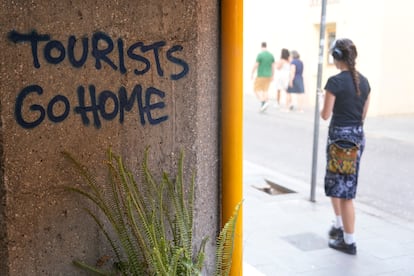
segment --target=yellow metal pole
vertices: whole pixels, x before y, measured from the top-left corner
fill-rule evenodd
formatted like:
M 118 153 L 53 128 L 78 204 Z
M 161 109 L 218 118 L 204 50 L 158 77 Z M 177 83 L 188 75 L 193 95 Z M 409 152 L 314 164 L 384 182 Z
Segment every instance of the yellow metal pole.
M 243 177 L 242 172 L 243 150 L 243 88 L 242 84 L 243 68 L 243 0 L 221 0 L 221 51 L 222 85 L 221 89 L 222 111 L 222 220 L 224 224 L 232 215 L 235 207 L 242 200 L 243 194 L 242 184 Z M 242 275 L 243 261 L 242 249 L 243 239 L 242 235 L 243 213 L 241 208 L 238 218 L 235 235 L 231 274 L 231 276 Z

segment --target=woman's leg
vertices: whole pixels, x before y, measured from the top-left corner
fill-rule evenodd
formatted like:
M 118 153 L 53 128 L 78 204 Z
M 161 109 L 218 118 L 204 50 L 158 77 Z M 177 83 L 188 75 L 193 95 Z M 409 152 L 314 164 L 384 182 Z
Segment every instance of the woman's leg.
M 339 198 L 331 197 L 331 202 L 334 212 L 336 216 L 341 216 L 340 201 L 340 199 Z
M 353 200 L 351 199 L 340 199 L 340 211 L 342 216 L 344 228 L 344 232 L 348 234 L 352 234 L 354 233 L 355 221 L 355 213 L 354 209 Z
M 336 219 L 335 220 L 334 228 L 337 229 L 342 229 L 343 227 L 342 215 L 341 213 L 340 200 L 339 198 L 331 197 L 331 202 L 335 215 Z
M 298 93 L 296 97 L 297 97 L 297 111 L 302 112 L 303 112 L 304 100 L 304 94 L 302 93 Z
M 261 102 L 265 102 L 267 100 L 266 93 L 263 91 L 257 91 L 255 92 L 257 99 Z
M 277 89 L 276 96 L 276 101 L 278 106 L 280 106 L 280 101 L 281 93 L 281 89 Z
M 290 107 L 292 104 L 292 93 L 288 92 L 287 91 L 286 98 L 286 107 L 289 108 L 290 108 Z
M 343 233 L 343 237 L 336 239 L 331 239 L 329 242 L 329 247 L 343 252 L 348 254 L 355 255 L 357 252 L 357 250 L 354 238 L 354 232 L 355 216 L 353 202 L 351 198 L 350 200 L 344 199 L 339 199 L 340 205 L 340 212 L 342 216 L 344 229 Z

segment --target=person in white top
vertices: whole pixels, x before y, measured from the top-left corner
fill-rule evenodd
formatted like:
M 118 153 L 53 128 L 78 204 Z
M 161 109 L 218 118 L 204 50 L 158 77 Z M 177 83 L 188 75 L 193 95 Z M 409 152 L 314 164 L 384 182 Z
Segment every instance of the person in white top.
M 289 56 L 290 58 L 290 53 L 288 49 L 283 48 L 281 51 L 281 56 L 279 60 L 277 61 L 276 65 L 277 73 L 278 77 L 276 83 L 276 105 L 278 108 L 281 104 L 281 93 L 285 93 L 285 96 L 288 88 L 289 83 L 290 65 Z

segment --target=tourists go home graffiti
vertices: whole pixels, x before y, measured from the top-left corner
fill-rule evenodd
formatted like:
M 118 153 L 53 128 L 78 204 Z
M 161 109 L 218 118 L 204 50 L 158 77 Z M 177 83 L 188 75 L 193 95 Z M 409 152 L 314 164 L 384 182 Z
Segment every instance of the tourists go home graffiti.
M 140 84 L 136 84 L 129 92 L 125 87 L 120 86 L 117 92 L 109 90 L 97 91 L 95 84 L 90 84 L 86 87 L 81 84 L 74 88 L 77 94 L 77 102 L 74 106 L 65 95 L 58 94 L 49 99 L 47 105 L 31 104 L 29 110 L 36 113 L 36 119 L 29 119 L 24 116 L 25 99 L 29 96 L 42 96 L 44 90 L 39 84 L 31 84 L 21 89 L 16 98 L 15 109 L 15 118 L 18 124 L 24 128 L 30 129 L 38 126 L 47 119 L 55 123 L 61 123 L 68 117 L 71 111 L 80 116 L 81 122 L 86 126 L 90 125 L 91 121 L 96 128 L 100 128 L 103 120 L 112 120 L 118 117 L 120 124 L 124 122 L 126 112 L 132 111 L 136 102 L 140 124 L 145 125 L 146 121 L 151 125 L 155 125 L 167 120 L 168 114 L 153 118 L 153 111 L 165 108 L 165 92 L 152 86 L 145 88 Z M 161 77 L 165 75 L 163 65 L 160 60 L 160 50 L 167 46 L 165 41 L 159 41 L 149 44 L 145 44 L 139 41 L 127 46 L 121 37 L 115 41 L 108 35 L 102 32 L 94 32 L 91 37 L 83 37 L 79 39 L 73 35 L 69 36 L 66 43 L 56 40 L 52 40 L 50 34 L 40 34 L 35 31 L 28 33 L 20 33 L 14 30 L 8 33 L 8 39 L 15 43 L 29 44 L 32 58 L 33 67 L 39 70 L 44 66 L 39 58 L 41 54 L 46 62 L 54 65 L 62 63 L 66 59 L 73 68 L 81 68 L 89 58 L 94 59 L 94 68 L 101 71 L 103 62 L 116 72 L 122 75 L 127 74 L 126 59 L 133 61 L 136 66 L 133 71 L 135 75 L 143 75 L 150 71 L 153 65 L 150 60 L 154 60 L 157 75 Z M 165 59 L 182 69 L 177 72 L 168 76 L 171 81 L 176 81 L 188 74 L 189 64 L 175 55 L 184 49 L 181 45 L 172 45 L 165 53 Z M 56 114 L 53 107 L 57 104 L 63 106 L 63 110 Z M 110 59 L 109 54 L 116 52 L 117 60 Z M 81 49 L 81 55 L 75 56 L 75 49 Z M 107 110 L 108 103 L 111 103 L 111 109 Z

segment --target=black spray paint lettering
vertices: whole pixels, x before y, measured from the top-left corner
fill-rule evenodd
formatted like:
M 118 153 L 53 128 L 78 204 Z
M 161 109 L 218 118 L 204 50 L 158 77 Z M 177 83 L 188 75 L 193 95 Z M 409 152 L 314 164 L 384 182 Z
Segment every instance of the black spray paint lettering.
M 67 47 L 60 41 L 51 39 L 50 34 L 38 34 L 35 30 L 26 34 L 12 30 L 8 35 L 8 39 L 15 43 L 29 43 L 34 67 L 40 69 L 42 65 L 38 55 L 42 53 L 47 63 L 56 65 L 61 63 L 67 58 L 71 66 L 78 68 L 84 66 L 89 57 L 94 58 L 94 66 L 97 70 L 101 70 L 104 63 L 114 70 L 123 74 L 127 73 L 126 57 L 135 62 L 133 72 L 137 75 L 143 75 L 151 70 L 151 60 L 155 61 L 157 76 L 164 76 L 164 67 L 161 63 L 160 54 L 166 45 L 166 41 L 160 41 L 145 45 L 143 42 L 136 42 L 126 48 L 124 41 L 120 38 L 115 41 L 109 36 L 102 32 L 94 32 L 91 38 L 87 37 L 78 38 L 73 35 L 68 36 Z M 101 120 L 112 120 L 119 116 L 119 123 L 124 123 L 125 113 L 133 110 L 135 103 L 137 103 L 137 115 L 141 124 L 155 125 L 167 120 L 167 115 L 154 118 L 154 111 L 158 109 L 164 109 L 166 105 L 162 100 L 166 93 L 154 87 L 149 87 L 144 92 L 141 85 L 135 85 L 129 97 L 125 87 L 121 86 L 117 95 L 109 90 L 104 90 L 97 94 L 95 86 L 91 84 L 87 89 L 81 85 L 76 89 L 78 100 L 78 104 L 73 110 L 75 114 L 79 115 L 83 124 L 88 126 L 92 120 L 96 129 L 101 127 Z M 18 124 L 24 128 L 29 129 L 37 127 L 46 119 L 55 123 L 63 122 L 69 116 L 71 109 L 71 104 L 66 96 L 59 94 L 52 97 L 46 106 L 35 104 L 30 105 L 26 113 L 22 111 L 31 102 L 43 94 L 43 87 L 33 84 L 22 89 L 17 96 L 15 107 L 15 117 Z M 165 53 L 166 60 L 181 68 L 178 73 L 170 73 L 170 79 L 176 81 L 187 75 L 189 71 L 189 65 L 182 59 L 176 56 L 177 52 L 183 51 L 183 47 L 179 45 L 173 45 Z M 108 55 L 117 56 L 117 61 L 112 60 Z M 75 55 L 75 49 L 81 50 L 81 54 Z M 109 111 L 108 107 L 113 107 Z M 159 110 L 155 114 L 160 114 Z M 29 111 L 31 116 L 27 115 Z
M 145 125 L 147 120 L 150 125 L 155 125 L 167 120 L 169 116 L 165 115 L 154 119 L 152 112 L 157 109 L 163 109 L 166 103 L 159 101 L 154 103 L 154 99 L 159 98 L 164 98 L 166 93 L 153 87 L 148 87 L 144 93 L 141 85 L 136 85 L 129 97 L 127 91 L 124 87 L 120 87 L 117 95 L 111 91 L 107 90 L 102 91 L 97 96 L 95 86 L 90 84 L 88 88 L 89 94 L 89 100 L 90 104 L 86 105 L 86 90 L 82 85 L 77 88 L 78 104 L 74 109 L 75 113 L 80 114 L 83 124 L 86 126 L 90 125 L 90 114 L 92 118 L 93 124 L 96 128 L 101 128 L 101 117 L 106 120 L 113 120 L 119 115 L 119 122 L 123 124 L 125 116 L 125 111 L 128 112 L 132 111 L 135 102 L 137 103 L 138 115 L 141 125 Z M 41 124 L 46 118 L 55 123 L 61 122 L 68 117 L 70 110 L 70 103 L 67 97 L 60 95 L 54 96 L 49 102 L 46 108 L 38 104 L 32 104 L 28 110 L 38 113 L 36 120 L 28 121 L 23 118 L 23 108 L 25 99 L 31 94 L 43 95 L 43 89 L 38 85 L 32 85 L 24 88 L 19 94 L 16 101 L 15 112 L 15 116 L 18 124 L 27 129 L 35 128 Z M 63 112 L 60 114 L 54 114 L 54 106 L 59 103 L 63 103 Z M 106 110 L 107 106 L 113 106 L 112 110 Z M 107 104 L 108 101 L 113 104 Z
M 102 63 L 106 64 L 115 71 L 119 71 L 122 75 L 128 72 L 125 63 L 125 51 L 127 57 L 132 60 L 138 62 L 139 66 L 145 66 L 140 70 L 136 68 L 133 70 L 136 75 L 143 75 L 151 69 L 151 61 L 144 55 L 147 53 L 152 56 L 155 61 L 156 69 L 157 73 L 160 77 L 164 76 L 164 70 L 160 60 L 160 50 L 166 46 L 166 41 L 160 41 L 147 45 L 142 42 L 137 42 L 126 48 L 123 39 L 120 38 L 115 41 L 108 35 L 102 32 L 97 32 L 93 33 L 92 38 L 84 37 L 79 40 L 71 34 L 68 39 L 66 49 L 63 42 L 56 40 L 51 40 L 51 36 L 47 34 L 38 34 L 35 30 L 25 35 L 16 31 L 10 31 L 7 38 L 14 43 L 29 42 L 31 46 L 31 50 L 34 68 L 41 68 L 41 64 L 39 58 L 39 46 L 46 43 L 43 48 L 43 56 L 46 61 L 51 64 L 58 64 L 64 61 L 67 55 L 70 64 L 74 67 L 79 68 L 83 66 L 87 60 L 89 53 L 95 60 L 95 67 L 98 71 L 102 69 Z M 170 62 L 181 67 L 181 72 L 174 74 L 170 74 L 170 80 L 177 80 L 185 76 L 189 70 L 189 65 L 182 59 L 174 55 L 175 53 L 183 50 L 182 45 L 174 45 L 166 51 L 166 59 Z M 82 53 L 80 58 L 76 59 L 74 51 L 80 41 Z M 112 60 L 108 55 L 117 51 L 118 61 Z M 136 53 L 139 48 L 140 53 Z

